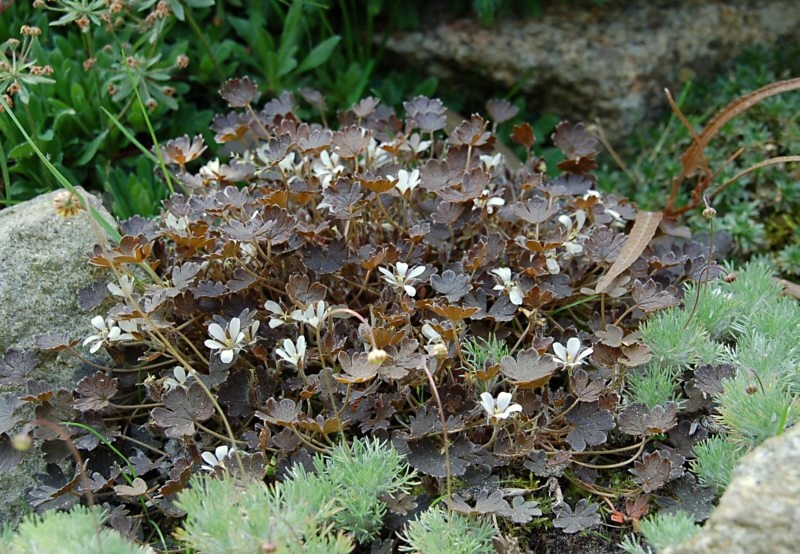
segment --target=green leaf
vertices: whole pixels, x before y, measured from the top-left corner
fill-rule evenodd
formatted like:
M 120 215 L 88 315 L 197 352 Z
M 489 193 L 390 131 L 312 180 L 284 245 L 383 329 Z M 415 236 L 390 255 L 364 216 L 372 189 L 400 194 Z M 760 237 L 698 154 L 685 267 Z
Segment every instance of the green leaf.
M 21 143 L 12 148 L 8 153 L 8 158 L 12 160 L 18 160 L 25 159 L 29 158 L 34 155 L 34 150 L 30 143 L 24 142 L 26 143 Z
M 335 35 L 325 40 L 312 49 L 299 65 L 297 69 L 298 74 L 317 67 L 327 61 L 330 57 L 334 49 L 341 39 L 341 36 Z
M 82 154 L 74 163 L 78 166 L 83 166 L 93 159 L 97 153 L 97 150 L 108 135 L 110 129 L 104 129 L 97 137 L 88 144 L 86 146 Z

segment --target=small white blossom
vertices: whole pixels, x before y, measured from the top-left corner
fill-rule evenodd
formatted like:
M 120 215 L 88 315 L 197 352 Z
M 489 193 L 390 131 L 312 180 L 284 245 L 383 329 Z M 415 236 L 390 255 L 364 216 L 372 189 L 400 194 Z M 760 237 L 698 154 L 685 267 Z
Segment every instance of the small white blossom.
M 221 165 L 218 158 L 210 161 L 199 169 L 199 176 L 208 181 L 217 181 L 222 178 L 222 174 Z
M 291 315 L 283 310 L 283 308 L 277 303 L 271 300 L 265 302 L 264 306 L 271 314 L 268 324 L 270 328 L 274 329 L 292 321 Z
M 201 469 L 206 471 L 215 472 L 218 466 L 226 470 L 225 461 L 235 452 L 235 448 L 230 448 L 226 445 L 221 445 L 216 448 L 214 452 L 209 452 L 209 451 L 201 453 L 201 458 L 206 463 L 201 466 Z
M 499 207 L 505 205 L 505 199 L 498 197 L 491 197 L 491 191 L 488 189 L 484 189 L 480 197 L 473 199 L 473 210 L 478 209 L 483 209 L 485 208 L 488 214 L 494 214 L 494 207 Z
M 546 260 L 546 267 L 549 274 L 555 275 L 560 273 L 560 267 L 556 257 L 555 251 L 551 250 L 548 254 Z
M 437 343 L 444 343 L 444 340 L 440 333 L 437 332 L 429 323 L 425 323 L 422 328 L 422 332 L 424 336 L 428 339 L 428 344 Z
M 392 162 L 392 156 L 386 150 L 382 148 L 374 138 L 370 138 L 366 153 L 366 158 L 370 162 L 366 165 L 373 170 L 375 170 Z
M 507 392 L 500 392 L 496 399 L 488 392 L 484 392 L 480 394 L 481 400 L 481 405 L 487 414 L 488 420 L 493 423 L 497 423 L 501 419 L 506 419 L 516 412 L 522 412 L 522 405 L 515 403 L 511 404 L 512 394 Z
M 329 187 L 334 177 L 337 177 L 343 173 L 345 168 L 340 162 L 339 156 L 335 153 L 331 154 L 327 150 L 323 150 L 319 155 L 319 159 L 312 164 L 312 171 L 319 179 L 324 190 Z
M 328 317 L 329 310 L 326 304 L 323 300 L 319 300 L 318 302 L 310 304 L 303 310 L 296 310 L 291 313 L 291 318 L 296 321 L 308 324 L 316 330 L 324 321 Z
M 583 364 L 583 360 L 593 353 L 593 347 L 581 350 L 581 341 L 576 337 L 572 337 L 567 342 L 566 347 L 557 341 L 552 345 L 555 356 L 555 361 L 566 368 L 574 368 Z
M 568 233 L 567 239 L 563 244 L 567 254 L 572 255 L 580 254 L 583 250 L 583 246 L 577 242 L 581 235 L 579 234 L 585 224 L 586 218 L 586 213 L 582 209 L 575 212 L 575 223 L 568 215 L 564 214 L 558 217 L 558 221 L 567 229 Z
M 83 343 L 84 346 L 91 344 L 90 353 L 95 353 L 107 342 L 112 342 L 126 340 L 132 340 L 135 338 L 131 333 L 122 331 L 135 330 L 136 325 L 132 322 L 127 323 L 123 322 L 118 325 L 116 321 L 110 317 L 105 319 L 98 315 L 91 320 L 91 324 L 97 331 L 97 333 L 86 338 Z
M 111 294 L 114 296 L 122 298 L 126 298 L 132 295 L 134 290 L 134 280 L 130 277 L 126 275 L 122 275 L 119 280 L 119 284 L 113 283 L 108 283 L 107 287 Z
M 404 169 L 400 169 L 398 172 L 397 182 L 395 187 L 401 195 L 405 195 L 407 191 L 412 191 L 420 184 L 419 169 L 415 169 L 410 172 Z
M 523 302 L 523 293 L 520 287 L 512 280 L 510 268 L 505 267 L 492 270 L 491 272 L 499 283 L 492 290 L 502 290 L 506 291 L 512 304 L 517 305 L 521 305 Z
M 397 288 L 401 288 L 410 296 L 414 297 L 416 294 L 416 290 L 413 284 L 417 279 L 421 275 L 426 271 L 425 266 L 416 266 L 409 271 L 409 265 L 403 262 L 397 262 L 394 273 L 382 267 L 377 268 L 383 275 L 384 280 Z
M 503 162 L 503 155 L 499 152 L 498 152 L 492 156 L 490 155 L 481 155 L 480 160 L 486 171 L 490 173 Z
M 224 330 L 219 324 L 212 322 L 208 329 L 209 335 L 213 338 L 205 340 L 205 346 L 213 350 L 219 350 L 220 359 L 224 363 L 230 363 L 238 352 L 242 349 L 245 344 L 246 333 L 241 330 L 241 320 L 237 317 L 233 317 Z
M 276 349 L 276 354 L 285 361 L 299 368 L 303 368 L 303 363 L 306 350 L 306 341 L 305 337 L 301 335 L 297 340 L 296 344 L 289 338 L 283 340 L 283 348 Z
M 181 388 L 186 389 L 189 376 L 183 366 L 175 366 L 173 369 L 173 377 L 164 378 L 163 384 L 167 387 L 167 391 L 177 388 Z

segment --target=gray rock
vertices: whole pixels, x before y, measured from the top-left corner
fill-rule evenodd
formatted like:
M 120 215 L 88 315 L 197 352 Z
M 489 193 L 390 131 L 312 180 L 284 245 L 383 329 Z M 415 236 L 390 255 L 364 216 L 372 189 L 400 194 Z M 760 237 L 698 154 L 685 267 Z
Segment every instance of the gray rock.
M 104 235 L 85 210 L 72 217 L 64 218 L 55 212 L 53 201 L 57 191 L 0 211 L 0 354 L 10 349 L 31 349 L 34 335 L 50 331 L 67 332 L 75 339 L 91 334 L 90 315 L 82 311 L 77 306 L 77 291 L 97 279 L 108 279 L 101 270 L 88 266 L 87 254 Z M 24 490 L 33 484 L 32 474 L 43 471 L 44 463 L 35 449 L 25 455 L 23 462 L 12 471 L 0 474 L 0 522 L 14 526 L 28 509 L 23 499 Z M 38 353 L 39 365 L 30 377 L 46 381 L 54 387 L 72 389 L 83 371 L 79 358 L 68 354 Z M 91 194 L 86 196 L 108 221 L 115 223 L 114 219 Z M 0 392 L 7 392 L 10 388 L 4 387 Z
M 800 528 L 797 524 L 800 519 L 800 426 L 795 426 L 780 436 L 771 438 L 744 457 L 734 472 L 730 484 L 721 498 L 718 506 L 704 527 L 695 537 L 683 544 L 666 550 L 664 554 L 792 554 L 800 551 Z
M 598 117 L 609 137 L 619 139 L 633 131 L 641 120 L 668 109 L 663 90 L 667 86 L 676 96 L 686 75 L 696 74 L 704 80 L 749 45 L 776 45 L 789 36 L 797 36 L 800 29 L 800 12 L 796 0 L 749 0 L 733 2 L 725 0 L 690 0 L 685 2 L 638 0 L 631 2 L 616 2 L 592 8 L 576 7 L 573 2 L 549 2 L 539 18 L 502 20 L 489 28 L 471 20 L 448 21 L 417 31 L 394 35 L 388 42 L 388 48 L 404 60 L 465 89 L 475 88 L 485 91 L 489 82 L 494 89 L 507 90 L 518 83 L 531 109 L 589 122 Z

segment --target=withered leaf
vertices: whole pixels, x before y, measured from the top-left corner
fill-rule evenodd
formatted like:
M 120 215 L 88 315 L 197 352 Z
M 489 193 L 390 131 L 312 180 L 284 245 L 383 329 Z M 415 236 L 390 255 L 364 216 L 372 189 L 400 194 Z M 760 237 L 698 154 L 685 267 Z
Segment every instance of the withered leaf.
M 22 385 L 29 377 L 38 364 L 36 356 L 34 352 L 30 350 L 22 350 L 14 348 L 9 348 L 4 355 L 0 356 L 0 384 L 5 385 Z
M 455 302 L 467 294 L 470 290 L 469 278 L 465 275 L 461 274 L 456 274 L 453 270 L 447 269 L 441 275 L 435 274 L 431 276 L 430 282 L 435 291 L 446 296 L 449 302 Z
M 663 216 L 662 212 L 651 212 L 639 211 L 637 215 L 634 225 L 622 249 L 611 267 L 598 281 L 596 288 L 597 293 L 607 293 L 613 281 L 636 261 L 650 242 L 654 235 Z
M 76 390 L 81 397 L 75 400 L 75 408 L 80 411 L 97 410 L 101 410 L 109 405 L 112 398 L 116 395 L 118 388 L 118 379 L 109 376 L 102 372 L 98 371 L 91 376 L 85 377 L 78 382 Z
M 566 415 L 566 419 L 574 426 L 567 435 L 566 439 L 575 451 L 584 451 L 587 445 L 592 446 L 603 444 L 607 439 L 606 432 L 615 428 L 614 416 L 607 410 L 599 409 L 596 403 L 582 403 Z
M 213 404 L 199 384 L 194 383 L 186 389 L 178 387 L 165 394 L 163 398 L 164 408 L 154 408 L 151 414 L 156 425 L 164 429 L 165 435 L 170 438 L 181 438 L 194 435 L 195 431 L 195 422 L 204 421 L 210 418 L 214 412 Z
M 441 306 L 435 303 L 430 303 L 428 308 L 438 315 L 450 321 L 457 322 L 475 315 L 480 309 L 476 307 L 462 307 L 450 305 L 446 306 Z
M 560 504 L 556 512 L 557 514 L 553 522 L 554 526 L 562 529 L 565 534 L 573 534 L 595 526 L 601 524 L 601 518 L 598 512 L 598 504 L 589 502 L 587 499 L 580 499 L 576 505 L 574 510 L 564 503 Z
M 519 351 L 515 357 L 505 355 L 500 361 L 500 372 L 514 384 L 526 388 L 535 388 L 545 385 L 560 366 L 550 354 L 540 355 L 535 348 Z
M 338 360 L 344 373 L 338 373 L 333 375 L 334 379 L 341 383 L 353 384 L 366 382 L 372 380 L 377 376 L 379 368 L 379 364 L 371 363 L 366 352 L 357 352 L 350 355 L 344 351 L 338 353 Z
M 138 477 L 132 481 L 131 485 L 118 485 L 114 487 L 114 491 L 121 496 L 129 496 L 133 497 L 142 495 L 147 492 L 147 483 L 142 479 Z
M 249 106 L 258 96 L 258 90 L 255 84 L 248 76 L 241 78 L 236 78 L 230 79 L 224 83 L 219 91 L 220 96 L 226 101 L 229 107 L 234 108 L 239 108 Z
M 652 492 L 662 487 L 669 480 L 671 471 L 671 465 L 669 459 L 662 456 L 660 452 L 644 453 L 641 461 L 634 461 L 634 468 L 628 470 L 635 476 L 634 481 L 642 486 L 642 490 L 647 493 Z
M 646 283 L 642 284 L 638 279 L 633 284 L 632 296 L 638 308 L 645 312 L 651 312 L 678 305 L 681 301 L 672 294 L 667 291 L 659 290 L 660 287 L 650 278 Z
M 514 125 L 511 137 L 512 142 L 523 146 L 529 151 L 535 143 L 535 136 L 532 128 L 529 123 L 525 122 L 525 123 Z

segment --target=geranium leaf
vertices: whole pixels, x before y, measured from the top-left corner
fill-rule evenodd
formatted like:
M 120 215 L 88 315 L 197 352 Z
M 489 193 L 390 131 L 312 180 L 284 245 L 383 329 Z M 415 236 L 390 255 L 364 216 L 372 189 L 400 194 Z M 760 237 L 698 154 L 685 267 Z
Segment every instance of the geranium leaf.
M 553 523 L 555 527 L 562 529 L 565 534 L 573 534 L 595 526 L 601 523 L 601 519 L 598 510 L 599 506 L 595 503 L 591 503 L 586 499 L 580 499 L 573 510 L 566 504 L 561 504 Z

